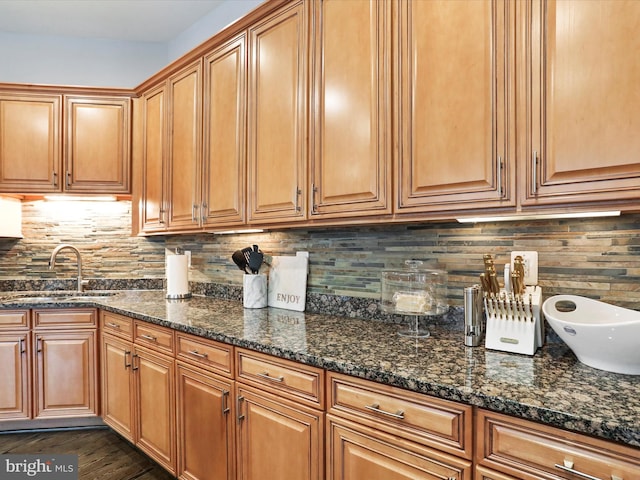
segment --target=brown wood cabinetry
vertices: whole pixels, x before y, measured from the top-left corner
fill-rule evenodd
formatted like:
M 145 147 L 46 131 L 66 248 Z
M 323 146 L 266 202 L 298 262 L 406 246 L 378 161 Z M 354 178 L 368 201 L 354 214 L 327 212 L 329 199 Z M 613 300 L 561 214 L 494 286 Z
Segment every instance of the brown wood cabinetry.
M 167 155 L 168 177 L 166 202 L 168 230 L 192 229 L 199 226 L 196 209 L 196 198 L 199 192 L 199 178 L 202 149 L 202 62 L 200 59 L 169 78 L 167 85 L 167 121 L 168 129 L 167 144 L 168 150 Z
M 314 58 L 312 127 L 309 132 L 313 150 L 310 170 L 311 180 L 311 215 L 342 217 L 391 213 L 392 115 L 392 51 L 392 2 L 367 1 L 349 2 L 338 0 L 319 0 L 314 3 Z
M 175 476 L 177 468 L 176 449 L 175 376 L 173 330 L 134 320 L 124 316 L 102 311 L 101 315 L 102 337 L 102 392 L 103 418 L 105 422 L 136 445 Z
M 102 416 L 105 423 L 132 442 L 135 442 L 135 389 L 134 378 L 132 374 L 133 336 L 133 319 L 124 316 L 102 311 L 100 316 L 101 336 L 101 374 Z
M 61 164 L 62 96 L 30 93 L 0 93 L 0 191 L 19 193 L 46 192 L 58 192 L 61 187 Z
M 142 117 L 141 124 L 144 132 L 142 136 L 141 179 L 140 218 L 141 232 L 151 232 L 162 231 L 166 229 L 166 190 L 165 186 L 166 174 L 166 161 L 165 151 L 167 140 L 167 134 L 165 126 L 166 108 L 166 84 L 164 83 L 143 94 L 141 105 Z
M 81 416 L 98 415 L 97 390 L 97 361 L 96 329 L 84 331 L 57 331 L 35 332 L 33 338 L 36 357 L 34 364 L 34 391 L 35 395 L 34 418 Z
M 430 397 L 344 375 L 328 373 L 327 378 L 328 401 L 327 428 L 327 478 L 333 480 L 358 480 L 369 478 L 400 479 L 404 478 L 427 479 L 442 478 L 459 479 L 472 479 L 472 407 Z
M 531 126 L 520 154 L 524 169 L 519 186 L 522 205 L 526 206 L 619 200 L 626 203 L 640 197 L 640 129 L 640 98 L 637 93 L 640 76 L 638 65 L 640 38 L 635 34 L 640 16 L 640 4 L 636 2 L 532 0 L 518 5 L 523 29 L 519 38 L 523 44 L 519 50 L 526 74 L 521 102 L 525 106 L 519 119 L 522 125 Z
M 175 408 L 175 366 L 172 357 L 134 344 L 132 359 L 136 397 L 136 445 L 153 458 L 172 474 L 176 474 L 176 431 Z
M 93 193 L 97 191 L 104 193 L 130 193 L 131 147 L 130 131 L 131 103 L 130 98 L 114 97 L 95 97 L 65 96 L 64 169 L 64 190 L 73 193 Z
M 29 334 L 29 311 L 21 310 L 9 310 L 0 312 L 0 363 L 3 373 L 0 385 L 0 420 L 7 420 L 12 419 L 25 420 L 31 418 L 31 401 L 32 397 L 31 388 L 31 344 Z
M 308 61 L 309 1 L 294 1 L 275 11 L 259 21 L 248 29 L 249 55 L 248 86 L 248 222 L 254 224 L 276 223 L 306 219 L 306 199 L 308 144 L 307 137 L 308 115 Z
M 640 470 L 640 460 L 637 449 L 620 445 L 524 420 L 478 409 L 476 419 L 476 464 L 480 467 L 478 471 L 486 478 L 500 480 L 513 477 L 525 480 L 540 480 L 586 478 L 621 479 L 636 478 Z M 504 474 L 492 476 L 491 471 Z
M 400 0 L 398 4 L 399 21 L 397 38 L 399 54 L 398 71 L 399 97 L 396 108 L 400 147 L 397 165 L 397 212 L 403 213 L 513 206 L 515 202 L 515 144 L 513 135 L 514 93 L 513 35 L 514 3 L 504 0 L 483 0 L 471 2 L 432 1 L 426 2 Z
M 34 418 L 89 416 L 99 415 L 97 356 L 97 310 L 92 309 L 33 310 L 33 348 L 35 357 L 33 365 L 34 397 Z
M 198 212 L 202 226 L 210 227 L 242 225 L 246 219 L 246 105 L 247 61 L 246 33 L 242 33 L 214 50 L 204 58 L 204 109 L 203 132 L 202 193 Z
M 239 348 L 236 353 L 237 384 L 236 389 L 238 428 L 237 434 L 238 462 L 238 479 L 247 480 L 280 479 L 305 480 L 322 480 L 324 476 L 324 397 L 323 392 L 324 372 L 320 369 L 260 354 Z
M 0 384 L 0 420 L 38 420 L 95 417 L 99 414 L 97 356 L 97 313 L 95 309 L 81 309 L 43 310 L 10 310 L 0 312 L 0 354 L 2 358 L 3 380 Z
M 202 97 L 202 61 L 198 60 L 174 74 L 161 84 L 151 89 L 143 95 L 142 110 L 142 124 L 144 130 L 142 152 L 141 231 L 148 232 L 187 230 L 197 228 L 199 223 L 196 212 L 196 197 L 199 193 L 199 178 L 201 157 Z
M 235 434 L 234 371 L 234 359 L 232 346 L 182 333 L 176 335 L 177 399 L 178 476 L 182 479 L 195 480 L 236 480 Z
M 63 192 L 126 194 L 130 193 L 130 172 L 131 168 L 130 149 L 130 96 L 85 95 L 21 92 L 16 90 L 9 92 L 0 92 L 0 192 L 35 194 Z

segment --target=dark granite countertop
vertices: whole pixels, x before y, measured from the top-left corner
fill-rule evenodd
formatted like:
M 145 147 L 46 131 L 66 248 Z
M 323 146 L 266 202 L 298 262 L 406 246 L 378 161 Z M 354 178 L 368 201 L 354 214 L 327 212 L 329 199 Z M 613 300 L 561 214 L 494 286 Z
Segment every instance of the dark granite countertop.
M 532 357 L 487 350 L 483 347 L 464 347 L 460 324 L 429 325 L 431 336 L 425 339 L 410 339 L 397 336 L 398 326 L 390 323 L 269 308 L 252 310 L 243 308 L 240 302 L 199 296 L 183 301 L 165 300 L 163 291 L 126 291 L 110 296 L 52 300 L 34 303 L 16 298 L 8 302 L 9 295 L 0 295 L 0 308 L 29 308 L 93 306 L 197 335 L 312 365 L 447 399 L 465 403 L 633 446 L 640 447 L 640 376 L 613 374 L 582 365 L 564 344 L 548 343 Z

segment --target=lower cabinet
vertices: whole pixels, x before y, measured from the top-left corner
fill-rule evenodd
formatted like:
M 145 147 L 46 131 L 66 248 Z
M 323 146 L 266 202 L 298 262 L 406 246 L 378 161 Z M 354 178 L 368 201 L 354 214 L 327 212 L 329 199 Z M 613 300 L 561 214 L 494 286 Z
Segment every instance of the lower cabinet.
M 185 480 L 565 480 L 592 478 L 623 480 L 638 478 L 640 463 L 638 449 L 466 405 L 338 373 L 184 333 L 107 312 L 102 312 L 102 413 L 104 421 L 179 478 Z M 22 350 L 30 348 L 25 336 L 3 330 L 0 315 L 0 358 L 15 375 L 11 380 L 0 384 L 0 415 L 20 417 L 25 400 L 18 394 L 23 365 Z M 39 362 L 46 362 L 71 341 L 79 343 L 73 348 L 80 352 L 91 338 L 51 332 L 35 337 L 34 349 L 49 350 Z
M 173 359 L 169 356 L 134 345 L 132 360 L 136 398 L 136 433 L 135 442 L 137 446 L 154 459 L 172 474 L 176 474 L 176 431 L 175 408 L 175 368 Z
M 233 392 L 233 382 L 178 361 L 177 368 L 178 475 L 180 479 L 199 480 L 235 480 L 235 452 L 234 443 L 235 435 L 234 408 L 231 396 Z
M 284 400 L 275 395 L 237 383 L 238 421 L 238 480 L 323 480 L 323 445 L 324 441 L 323 412 Z
M 376 478 L 388 480 L 425 479 L 472 480 L 472 407 L 344 375 L 328 372 L 327 377 L 328 402 L 326 451 L 327 459 L 327 480 L 366 480 Z
M 0 362 L 3 374 L 0 383 L 0 420 L 25 420 L 30 418 L 31 412 L 31 399 L 30 362 L 31 354 L 30 349 L 29 332 L 18 332 L 0 333 Z
M 36 359 L 34 366 L 34 418 L 85 416 L 98 415 L 97 382 L 97 357 L 96 331 L 92 329 L 85 331 L 34 332 L 34 340 Z
M 102 398 L 104 422 L 137 446 L 175 476 L 177 470 L 176 451 L 175 380 L 175 363 L 172 355 L 167 354 L 165 350 L 173 348 L 173 331 L 147 324 L 140 330 L 134 328 L 132 319 L 103 311 L 101 319 L 102 331 Z M 160 340 L 157 347 L 152 346 Z M 170 346 L 164 345 L 165 340 Z
M 74 425 L 79 425 L 77 417 L 97 417 L 99 412 L 97 354 L 97 311 L 93 309 L 38 309 L 34 310 L 6 311 L 0 312 L 0 364 L 2 368 L 0 386 L 0 420 L 54 420 L 59 423 L 59 419 L 74 418 Z M 52 425 L 45 423 L 33 423 L 32 427 Z
M 104 422 L 110 426 L 121 435 L 130 441 L 134 443 L 134 398 L 135 400 L 131 360 L 133 347 L 132 342 L 121 339 L 112 335 L 105 334 L 103 329 L 101 349 L 102 367 L 102 413 Z
M 578 478 L 624 480 L 640 478 L 640 457 L 638 449 L 621 445 L 525 420 L 479 409 L 476 415 L 476 450 L 477 479 L 510 480 L 514 478 L 524 480 L 556 480 L 560 479 L 573 480 Z
M 472 478 L 471 462 L 457 458 L 434 449 L 429 448 L 412 441 L 327 414 L 327 480 L 364 480 L 373 479 L 396 480 L 430 480 L 455 479 L 460 480 Z

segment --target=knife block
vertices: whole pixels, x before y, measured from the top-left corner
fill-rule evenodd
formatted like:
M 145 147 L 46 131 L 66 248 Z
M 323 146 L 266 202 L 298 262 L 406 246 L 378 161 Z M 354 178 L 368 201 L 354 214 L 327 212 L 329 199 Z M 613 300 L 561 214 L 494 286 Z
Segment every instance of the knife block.
M 524 294 L 520 296 L 515 296 L 502 290 L 498 296 L 484 296 L 484 307 L 486 319 L 485 348 L 495 350 L 528 355 L 533 355 L 539 347 L 543 345 L 544 338 L 543 333 L 543 325 L 541 319 L 541 304 L 542 294 L 540 286 L 527 286 Z

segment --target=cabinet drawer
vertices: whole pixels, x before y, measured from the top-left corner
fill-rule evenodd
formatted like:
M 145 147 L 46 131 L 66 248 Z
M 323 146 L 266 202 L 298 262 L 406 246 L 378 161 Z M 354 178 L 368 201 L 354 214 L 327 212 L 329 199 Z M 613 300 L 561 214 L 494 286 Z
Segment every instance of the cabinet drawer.
M 328 391 L 328 412 L 351 419 L 368 426 L 390 432 L 421 444 L 433 447 L 468 459 L 472 459 L 472 407 L 454 402 L 443 400 L 406 390 L 348 376 L 329 372 L 327 377 Z
M 175 350 L 174 345 L 174 331 L 171 329 L 136 320 L 134 323 L 134 341 L 136 344 L 145 345 L 153 348 L 159 351 L 163 351 L 170 354 L 173 354 Z
M 86 309 L 56 310 L 51 309 L 47 310 L 33 310 L 34 328 L 41 329 L 49 329 L 53 328 L 57 329 L 61 327 L 86 328 L 95 328 L 97 325 L 97 309 L 91 308 Z
M 247 350 L 237 349 L 237 380 L 267 389 L 292 400 L 299 401 L 316 408 L 324 408 L 324 371 L 321 369 Z
M 21 330 L 29 328 L 29 310 L 4 310 L 0 312 L 0 330 Z
M 494 470 L 526 480 L 543 479 L 570 479 L 591 477 L 605 479 L 628 479 L 637 478 L 640 471 L 640 449 L 621 445 L 525 420 L 478 409 L 477 417 L 477 435 L 476 462 Z
M 118 336 L 131 341 L 133 337 L 133 319 L 125 316 L 109 312 L 103 311 L 101 313 L 101 328 L 103 332 Z
M 177 333 L 177 357 L 196 366 L 210 370 L 228 377 L 233 376 L 233 346 L 183 333 Z

